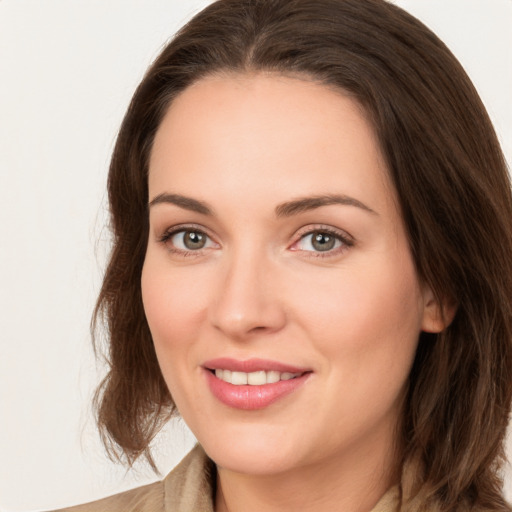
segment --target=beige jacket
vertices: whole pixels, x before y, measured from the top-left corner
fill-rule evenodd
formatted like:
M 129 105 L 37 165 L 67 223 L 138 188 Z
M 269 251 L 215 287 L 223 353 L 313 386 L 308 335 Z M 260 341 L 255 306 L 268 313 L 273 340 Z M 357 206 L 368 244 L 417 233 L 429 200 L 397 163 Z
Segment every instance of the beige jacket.
M 206 455 L 203 449 L 198 444 L 164 480 L 128 491 L 90 503 L 60 510 L 59 512 L 214 512 L 213 493 L 213 485 L 215 470 L 214 464 Z M 371 512 L 396 512 L 398 508 L 398 493 L 397 489 L 391 489 L 383 497 Z

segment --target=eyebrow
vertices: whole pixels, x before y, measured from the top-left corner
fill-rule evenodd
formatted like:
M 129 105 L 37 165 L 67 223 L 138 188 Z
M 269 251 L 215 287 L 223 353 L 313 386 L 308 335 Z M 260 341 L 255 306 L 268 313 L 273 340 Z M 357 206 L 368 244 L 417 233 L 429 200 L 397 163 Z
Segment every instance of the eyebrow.
M 213 211 L 206 203 L 192 198 L 177 194 L 162 193 L 158 195 L 149 202 L 149 207 L 159 204 L 173 204 L 184 209 L 209 216 L 213 216 Z
M 375 211 L 357 199 L 344 195 L 328 194 L 330 195 L 319 195 L 300 198 L 282 203 L 275 208 L 275 213 L 277 218 L 288 217 L 325 206 L 337 204 L 356 207 L 375 215 L 378 215 Z M 204 202 L 202 201 L 178 194 L 163 193 L 158 195 L 150 201 L 149 207 L 159 204 L 173 204 L 184 209 L 202 214 L 208 216 L 214 216 L 214 210 Z
M 281 204 L 276 207 L 275 212 L 277 217 L 287 217 L 325 206 L 337 204 L 356 207 L 375 215 L 379 215 L 375 211 L 357 199 L 344 195 L 331 194 L 327 195 L 320 195 L 295 199 Z

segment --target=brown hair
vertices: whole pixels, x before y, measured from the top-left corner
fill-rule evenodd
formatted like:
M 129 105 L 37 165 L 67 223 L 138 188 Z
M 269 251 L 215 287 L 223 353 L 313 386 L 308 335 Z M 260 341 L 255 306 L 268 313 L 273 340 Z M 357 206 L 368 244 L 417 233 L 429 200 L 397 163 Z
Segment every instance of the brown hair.
M 402 510 L 510 510 L 502 497 L 499 471 L 504 459 L 503 445 L 512 399 L 512 200 L 506 165 L 492 126 L 479 97 L 460 64 L 440 40 L 420 22 L 397 7 L 382 0 L 219 0 L 202 11 L 178 33 L 149 69 L 134 96 L 122 124 L 112 158 L 108 183 L 114 244 L 92 324 L 103 318 L 108 331 L 110 369 L 97 394 L 98 420 L 109 450 L 124 454 L 130 463 L 143 453 L 152 462 L 148 444 L 175 408 L 161 374 L 143 309 L 140 282 L 148 234 L 147 184 L 148 162 L 154 135 L 171 101 L 189 85 L 207 75 L 225 71 L 241 73 L 267 71 L 313 79 L 348 92 L 361 103 L 372 120 L 396 188 L 418 274 L 442 302 L 450 299 L 459 305 L 452 324 L 439 335 L 422 333 L 410 379 L 399 440 L 403 466 L 408 469 L 402 483 Z

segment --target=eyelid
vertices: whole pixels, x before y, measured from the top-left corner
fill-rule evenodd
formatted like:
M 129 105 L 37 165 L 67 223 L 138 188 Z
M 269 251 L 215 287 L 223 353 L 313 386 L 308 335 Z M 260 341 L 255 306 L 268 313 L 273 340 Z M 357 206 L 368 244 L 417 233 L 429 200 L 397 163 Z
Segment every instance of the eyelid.
M 347 232 L 329 225 L 318 224 L 316 225 L 309 225 L 300 229 L 297 233 L 294 241 L 290 247 L 290 250 L 299 252 L 308 253 L 308 257 L 330 257 L 335 256 L 353 246 L 355 243 L 354 237 Z M 335 249 L 323 252 L 321 251 L 310 251 L 293 248 L 295 246 L 304 238 L 309 235 L 311 235 L 316 232 L 325 233 L 333 236 L 342 242 L 342 246 Z
M 173 236 L 181 232 L 188 231 L 192 231 L 199 232 L 207 236 L 214 244 L 218 246 L 220 245 L 205 227 L 201 225 L 192 223 L 188 223 L 186 224 L 180 224 L 169 227 L 164 230 L 162 234 L 157 235 L 157 242 L 166 245 L 169 251 L 177 254 L 197 256 L 201 254 L 204 250 L 211 249 L 211 247 L 203 248 L 195 250 L 184 250 L 173 247 L 169 247 L 167 243 Z
M 344 230 L 325 224 L 313 224 L 302 227 L 298 230 L 296 235 L 298 239 L 308 234 L 315 232 L 325 232 L 333 234 L 349 242 L 354 243 L 355 241 L 354 237 Z
M 332 257 L 338 255 L 354 245 L 355 241 L 354 237 L 344 230 L 329 225 L 321 224 L 315 224 L 306 226 L 298 230 L 294 238 L 293 243 L 289 246 L 289 250 L 303 253 L 307 253 L 308 257 Z M 183 231 L 195 231 L 200 232 L 207 236 L 215 245 L 220 246 L 208 229 L 201 225 L 193 223 L 179 224 L 166 228 L 163 233 L 157 236 L 157 241 L 167 246 L 168 250 L 171 252 L 182 255 L 199 256 L 202 252 L 212 248 L 210 247 L 194 250 L 184 250 L 173 247 L 168 247 L 167 242 L 175 235 Z M 325 252 L 319 251 L 310 251 L 294 248 L 306 236 L 311 235 L 316 232 L 326 233 L 333 236 L 341 242 L 342 246 Z
M 198 231 L 203 233 L 212 238 L 212 237 L 208 229 L 201 225 L 193 223 L 185 223 L 181 224 L 177 224 L 166 228 L 162 230 L 162 234 L 156 236 L 160 239 L 171 236 L 176 233 L 182 231 Z

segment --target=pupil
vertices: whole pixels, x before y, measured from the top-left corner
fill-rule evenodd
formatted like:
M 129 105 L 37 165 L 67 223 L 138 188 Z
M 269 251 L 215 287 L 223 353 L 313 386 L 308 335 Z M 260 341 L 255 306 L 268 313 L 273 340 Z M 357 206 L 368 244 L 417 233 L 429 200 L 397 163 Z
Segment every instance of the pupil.
M 202 248 L 205 244 L 205 236 L 201 233 L 190 231 L 185 233 L 184 242 L 185 246 L 189 249 L 198 249 Z
M 334 247 L 335 243 L 335 238 L 326 233 L 318 232 L 313 235 L 312 245 L 315 249 L 319 251 L 325 251 L 330 250 Z

